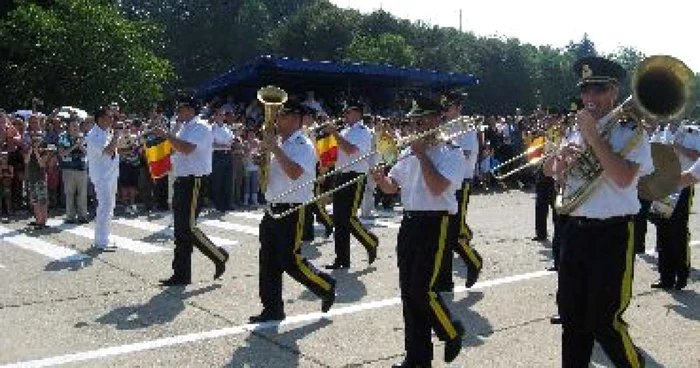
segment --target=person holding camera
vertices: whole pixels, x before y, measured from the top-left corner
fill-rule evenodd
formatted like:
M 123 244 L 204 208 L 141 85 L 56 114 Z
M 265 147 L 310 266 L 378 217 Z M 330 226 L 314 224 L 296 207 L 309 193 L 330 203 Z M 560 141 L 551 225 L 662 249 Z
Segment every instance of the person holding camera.
M 24 155 L 25 171 L 25 178 L 30 205 L 36 221 L 29 222 L 29 226 L 37 230 L 43 229 L 47 227 L 46 223 L 48 215 L 48 200 L 47 177 L 46 173 L 47 153 L 43 145 L 43 133 L 37 130 L 31 137 L 27 150 Z
M 86 163 L 87 149 L 83 134 L 80 129 L 80 122 L 76 119 L 71 119 L 68 123 L 67 131 L 60 134 L 58 141 L 58 150 L 66 203 L 66 218 L 65 222 L 69 224 L 78 223 L 82 224 L 87 223 L 88 212 L 87 207 L 87 190 L 88 184 L 86 168 Z

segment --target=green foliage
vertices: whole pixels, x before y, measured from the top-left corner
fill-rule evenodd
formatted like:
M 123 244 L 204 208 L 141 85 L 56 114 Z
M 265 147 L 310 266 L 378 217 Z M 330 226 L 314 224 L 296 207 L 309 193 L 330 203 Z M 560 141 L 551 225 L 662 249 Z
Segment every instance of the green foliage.
M 169 62 L 154 55 L 152 50 L 159 49 L 158 37 L 160 30 L 154 23 L 127 20 L 112 6 L 105 2 L 86 0 L 55 0 L 52 5 L 43 7 L 29 2 L 21 3 L 0 20 L 0 51 L 7 58 L 7 62 L 0 65 L 2 75 L 8 76 L 0 82 L 4 91 L 0 105 L 7 107 L 27 107 L 33 97 L 40 97 L 48 106 L 73 105 L 89 109 L 115 101 L 133 108 L 143 108 L 163 97 L 163 84 L 174 77 Z
M 414 66 L 416 62 L 416 54 L 414 48 L 406 42 L 405 38 L 395 34 L 385 33 L 376 37 L 357 35 L 355 36 L 345 51 L 345 59 L 348 61 L 356 61 L 361 60 L 367 62 L 382 64 L 391 64 L 401 66 Z

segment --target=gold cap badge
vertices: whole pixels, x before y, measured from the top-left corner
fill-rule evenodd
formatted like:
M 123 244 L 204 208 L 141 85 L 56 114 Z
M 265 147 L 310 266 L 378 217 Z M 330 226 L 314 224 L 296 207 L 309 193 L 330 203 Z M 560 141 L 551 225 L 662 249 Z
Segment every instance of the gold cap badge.
M 582 67 L 582 78 L 584 79 L 593 76 L 593 72 L 589 65 L 588 64 L 584 64 Z

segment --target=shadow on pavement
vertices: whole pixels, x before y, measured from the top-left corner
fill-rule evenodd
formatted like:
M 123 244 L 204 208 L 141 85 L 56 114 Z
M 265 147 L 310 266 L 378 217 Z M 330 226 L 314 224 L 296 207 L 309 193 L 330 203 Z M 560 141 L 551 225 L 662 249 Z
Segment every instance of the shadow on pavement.
M 483 338 L 490 336 L 493 332 L 493 327 L 487 319 L 472 310 L 472 307 L 485 297 L 481 291 L 470 291 L 467 296 L 459 300 L 453 301 L 448 307 L 453 314 L 463 323 L 466 328 L 465 334 L 463 340 L 463 346 L 474 347 L 485 344 Z
M 223 367 L 276 368 L 296 367 L 300 366 L 301 353 L 298 345 L 298 341 L 329 325 L 333 322 L 327 319 L 321 319 L 297 328 L 291 329 L 283 333 L 279 333 L 280 328 L 279 324 L 275 324 L 272 328 L 268 325 L 262 325 L 253 330 L 248 336 L 241 346 L 236 349 L 233 354 L 229 363 Z M 274 347 L 286 356 L 289 356 L 289 360 L 281 361 L 274 360 L 279 359 L 279 355 L 270 350 Z M 308 363 L 302 366 L 308 366 Z
M 116 329 L 123 330 L 142 329 L 155 325 L 159 325 L 168 323 L 174 320 L 178 314 L 185 310 L 185 300 L 191 297 L 212 291 L 221 288 L 220 283 L 195 290 L 185 292 L 185 287 L 169 287 L 152 297 L 149 301 L 142 305 L 138 305 L 119 307 L 96 319 L 96 322 L 107 325 L 114 325 Z

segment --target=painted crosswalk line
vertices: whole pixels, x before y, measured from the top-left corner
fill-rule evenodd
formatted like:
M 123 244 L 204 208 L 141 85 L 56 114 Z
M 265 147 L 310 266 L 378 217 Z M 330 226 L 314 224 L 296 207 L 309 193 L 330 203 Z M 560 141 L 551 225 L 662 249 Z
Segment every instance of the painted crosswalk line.
M 360 220 L 362 224 L 368 225 L 372 225 L 384 227 L 394 229 L 398 229 L 400 226 L 400 224 L 395 222 L 383 220 L 373 219 L 367 219 L 361 218 Z M 261 221 L 264 215 L 265 214 L 260 213 L 244 212 L 232 212 L 226 214 L 235 217 L 253 220 Z M 315 226 L 316 228 L 321 227 L 317 223 Z
M 199 222 L 203 225 L 214 227 L 221 229 L 226 230 L 234 231 L 257 236 L 259 235 L 259 230 L 257 226 L 253 226 L 243 225 L 227 222 L 219 220 L 207 220 Z
M 168 248 L 151 244 L 144 242 L 113 234 L 109 235 L 111 240 L 117 248 L 121 248 L 132 251 L 136 253 L 143 254 L 155 253 L 169 250 Z M 60 220 L 55 219 L 47 221 L 47 225 L 51 227 L 71 234 L 80 237 L 90 239 L 94 239 L 94 230 L 85 226 L 78 226 L 64 223 Z
M 74 262 L 84 260 L 90 257 L 73 249 L 56 245 L 42 239 L 20 233 L 16 230 L 0 227 L 0 245 L 5 242 L 29 251 L 37 253 L 57 261 L 64 262 Z
M 162 234 L 171 237 L 175 236 L 172 228 L 165 225 L 152 222 L 132 219 L 117 218 L 112 222 L 125 226 L 138 229 L 149 232 Z M 227 239 L 209 235 L 207 235 L 211 241 L 220 246 L 231 246 L 238 245 L 240 241 Z

